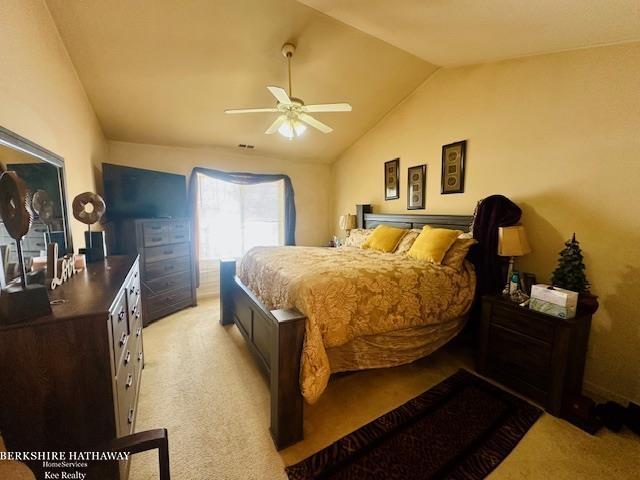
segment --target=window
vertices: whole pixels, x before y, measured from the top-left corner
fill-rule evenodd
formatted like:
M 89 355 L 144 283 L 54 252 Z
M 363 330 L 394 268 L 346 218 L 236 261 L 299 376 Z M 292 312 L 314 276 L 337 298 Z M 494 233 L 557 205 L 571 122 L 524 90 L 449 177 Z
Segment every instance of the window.
M 212 178 L 199 174 L 199 250 L 201 260 L 217 260 L 221 258 L 238 258 L 255 246 L 275 246 L 284 244 L 284 181 L 279 181 L 249 185 L 240 185 Z

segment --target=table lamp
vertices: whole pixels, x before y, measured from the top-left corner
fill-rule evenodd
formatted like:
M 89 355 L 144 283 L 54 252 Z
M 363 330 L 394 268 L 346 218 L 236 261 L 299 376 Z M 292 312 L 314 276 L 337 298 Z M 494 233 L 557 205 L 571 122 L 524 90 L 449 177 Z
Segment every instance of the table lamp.
M 340 229 L 346 231 L 348 237 L 350 230 L 356 228 L 356 215 L 347 214 L 341 216 L 339 220 L 339 225 Z
M 509 257 L 509 265 L 506 284 L 506 290 L 508 291 L 509 284 L 513 271 L 514 257 L 526 255 L 532 251 L 528 242 L 525 230 L 522 225 L 515 225 L 517 226 L 499 227 L 498 255 L 500 256 Z

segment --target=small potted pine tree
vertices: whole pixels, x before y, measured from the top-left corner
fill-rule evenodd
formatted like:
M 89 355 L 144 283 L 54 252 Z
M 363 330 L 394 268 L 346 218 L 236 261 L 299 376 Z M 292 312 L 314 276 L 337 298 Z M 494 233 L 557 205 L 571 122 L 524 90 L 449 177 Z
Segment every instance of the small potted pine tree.
M 576 239 L 575 232 L 571 239 L 565 242 L 565 248 L 560 252 L 560 256 L 557 267 L 553 273 L 551 281 L 552 285 L 579 293 L 578 302 L 579 309 L 587 313 L 592 314 L 596 312 L 599 306 L 597 296 L 591 294 L 589 290 L 590 286 L 585 273 L 586 268 L 583 262 L 583 257 L 579 243 Z

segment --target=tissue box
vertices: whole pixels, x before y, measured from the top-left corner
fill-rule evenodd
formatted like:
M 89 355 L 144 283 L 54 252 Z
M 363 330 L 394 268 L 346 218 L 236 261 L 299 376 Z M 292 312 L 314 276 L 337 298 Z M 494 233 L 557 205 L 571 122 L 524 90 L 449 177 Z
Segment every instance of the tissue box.
M 575 317 L 576 313 L 578 297 L 579 293 L 543 284 L 537 284 L 532 287 L 529 307 L 534 310 L 561 318 L 569 319 Z

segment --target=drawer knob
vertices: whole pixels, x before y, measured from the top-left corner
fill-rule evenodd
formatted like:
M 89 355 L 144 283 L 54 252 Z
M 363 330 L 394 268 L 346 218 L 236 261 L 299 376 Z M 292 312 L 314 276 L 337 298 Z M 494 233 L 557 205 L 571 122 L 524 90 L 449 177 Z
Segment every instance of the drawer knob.
M 173 254 L 173 250 L 171 249 L 167 249 L 166 251 L 165 249 L 163 253 L 166 255 L 169 255 Z
M 135 286 L 131 286 L 129 293 L 130 295 L 134 294 L 135 290 Z
M 143 358 L 143 354 L 141 351 L 138 355 L 138 361 L 141 362 Z
M 134 415 L 134 410 L 132 409 L 130 409 L 128 415 L 128 423 L 131 424 L 133 423 Z
M 130 362 L 131 356 L 130 351 L 127 351 L 127 353 L 124 359 L 124 364 L 126 365 Z
M 119 342 L 120 346 L 124 346 L 125 345 L 127 340 L 127 336 L 126 332 L 123 332 L 121 338 Z
M 118 320 L 121 321 L 124 319 L 126 313 L 123 309 L 118 315 Z
M 136 331 L 136 335 L 138 338 L 141 334 L 141 327 L 138 327 Z
M 125 388 L 128 389 L 132 386 L 133 382 L 133 375 L 129 374 L 127 378 L 126 385 L 125 383 Z

